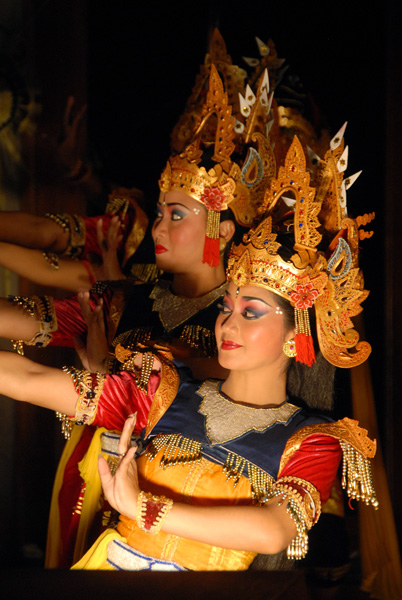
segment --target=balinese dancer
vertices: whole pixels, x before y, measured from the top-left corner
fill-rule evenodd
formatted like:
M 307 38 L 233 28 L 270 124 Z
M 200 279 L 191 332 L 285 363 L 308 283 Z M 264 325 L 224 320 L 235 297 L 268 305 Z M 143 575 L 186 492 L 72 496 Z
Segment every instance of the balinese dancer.
M 117 471 L 114 477 L 102 458 L 99 465 L 106 497 L 120 515 L 118 527 L 107 530 L 75 568 L 228 570 L 247 569 L 256 553 L 275 554 L 287 548 L 288 558 L 301 558 L 307 553 L 307 531 L 317 522 L 343 454 L 343 483 L 350 496 L 377 506 L 368 463 L 376 448 L 356 422 L 347 418 L 335 423 L 318 411 L 326 408 L 322 399 L 331 395 L 332 378 L 322 372 L 322 363 L 347 368 L 363 363 L 371 353 L 369 344 L 360 341 L 350 318 L 358 314 L 367 295 L 358 263 L 358 241 L 367 235 L 359 228 L 371 220 L 367 215 L 355 220 L 347 216 L 345 189 L 337 166 L 344 150 L 342 136 L 337 136 L 321 164 L 321 175 L 312 183 L 301 143 L 295 138 L 280 169 L 265 194 L 262 219 L 229 253 L 228 284 L 215 329 L 220 365 L 229 371 L 227 378 L 196 381 L 182 365 L 172 366 L 164 355 L 154 361 L 162 367 L 151 375 L 146 392 L 135 385 L 124 398 L 122 378 L 135 377 L 134 372 L 111 376 L 72 372 L 72 380 L 65 372 L 35 364 L 14 354 L 1 353 L 0 393 L 65 412 L 80 422 L 90 421 L 119 429 L 126 417 L 138 410 L 140 421 L 147 405 L 148 419 L 135 460 L 129 441 L 135 418 L 129 417 L 118 450 Z M 135 363 L 135 351 L 123 357 Z M 110 398 L 113 387 L 118 397 Z

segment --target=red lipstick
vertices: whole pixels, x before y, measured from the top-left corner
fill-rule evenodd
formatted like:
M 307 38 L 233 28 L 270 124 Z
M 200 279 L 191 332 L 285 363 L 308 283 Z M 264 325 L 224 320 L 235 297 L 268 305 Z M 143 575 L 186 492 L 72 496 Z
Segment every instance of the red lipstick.
M 222 339 L 221 348 L 223 350 L 233 350 L 241 347 L 242 346 L 230 340 L 225 340 L 227 339 L 223 340 Z
M 160 254 L 166 252 L 167 250 L 163 245 L 159 244 L 158 243 L 155 247 L 155 254 Z

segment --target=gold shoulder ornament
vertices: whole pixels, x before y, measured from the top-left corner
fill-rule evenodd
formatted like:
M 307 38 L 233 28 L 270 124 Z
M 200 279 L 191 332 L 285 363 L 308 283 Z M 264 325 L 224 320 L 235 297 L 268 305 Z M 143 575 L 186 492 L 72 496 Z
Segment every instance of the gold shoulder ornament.
M 332 423 L 324 423 L 307 426 L 297 432 L 288 441 L 281 459 L 279 471 L 283 469 L 290 458 L 300 447 L 303 441 L 312 435 L 321 434 L 329 436 L 339 440 L 343 453 L 343 466 L 342 485 L 350 497 L 364 502 L 378 508 L 378 503 L 372 481 L 371 471 L 369 459 L 374 457 L 376 450 L 376 441 L 369 438 L 365 429 L 361 428 L 355 420 L 346 417 L 342 420 Z

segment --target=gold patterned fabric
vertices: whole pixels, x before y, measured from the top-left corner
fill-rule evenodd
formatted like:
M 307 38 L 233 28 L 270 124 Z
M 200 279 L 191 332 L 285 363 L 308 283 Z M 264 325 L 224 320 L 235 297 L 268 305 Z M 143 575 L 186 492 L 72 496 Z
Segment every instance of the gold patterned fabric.
M 169 332 L 183 323 L 202 310 L 208 307 L 218 298 L 224 294 L 227 286 L 226 282 L 217 288 L 202 296 L 197 298 L 180 297 L 172 293 L 169 282 L 165 281 L 160 281 L 155 286 L 149 297 L 154 300 L 153 306 L 153 310 L 158 312 L 161 321 L 165 329 Z

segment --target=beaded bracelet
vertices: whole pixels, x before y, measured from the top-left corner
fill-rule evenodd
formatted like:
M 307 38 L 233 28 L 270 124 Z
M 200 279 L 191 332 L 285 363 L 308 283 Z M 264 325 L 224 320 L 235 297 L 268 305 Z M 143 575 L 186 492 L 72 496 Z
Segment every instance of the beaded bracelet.
M 32 296 L 31 298 L 19 296 L 8 296 L 8 301 L 14 303 L 20 308 L 29 316 L 37 319 L 39 326 L 39 332 L 34 335 L 31 340 L 27 341 L 17 340 L 12 340 L 13 345 L 19 354 L 23 354 L 23 343 L 33 346 L 44 347 L 48 345 L 52 338 L 52 332 L 57 331 L 57 320 L 53 300 L 50 296 Z
M 65 213 L 61 214 L 51 213 L 46 213 L 46 217 L 61 227 L 66 234 L 68 234 L 68 238 L 67 245 L 63 252 L 59 252 L 59 257 L 80 258 L 84 250 L 86 235 L 86 231 L 85 222 L 83 218 L 77 215 L 73 215 Z
M 88 424 L 92 424 L 95 418 L 99 399 L 102 392 L 103 386 L 105 379 L 105 375 L 97 372 L 93 373 L 84 370 L 80 370 L 73 367 L 63 367 L 63 371 L 67 373 L 71 376 L 78 397 L 75 414 L 72 417 L 56 411 L 57 418 L 61 421 L 62 433 L 67 441 L 70 437 L 74 424 L 81 425 Z
M 160 530 L 165 520 L 173 505 L 173 500 L 163 496 L 157 496 L 141 491 L 138 496 L 137 503 L 136 519 L 138 527 L 145 533 L 157 534 Z
M 52 269 L 57 270 L 59 269 L 59 256 L 56 254 L 51 252 L 43 251 L 43 256 L 45 260 L 49 265 Z
M 319 492 L 310 482 L 294 476 L 288 476 L 279 479 L 272 487 L 262 500 L 262 504 L 268 502 L 275 497 L 279 498 L 278 505 L 282 504 L 286 499 L 287 503 L 287 512 L 296 525 L 297 531 L 297 536 L 288 544 L 287 553 L 288 558 L 298 560 L 304 558 L 308 550 L 308 531 L 318 519 L 321 512 L 321 504 Z

